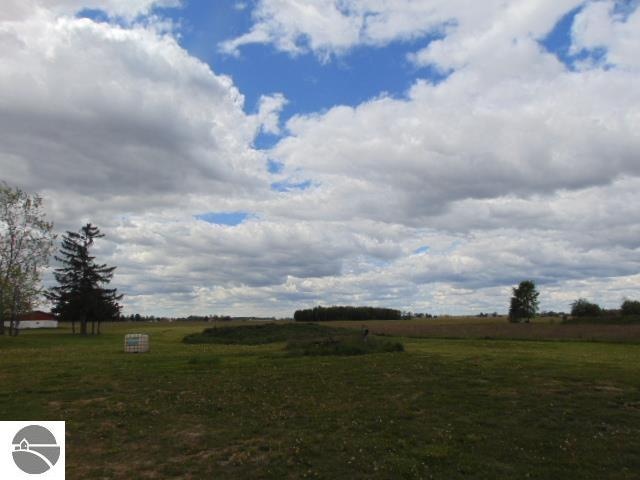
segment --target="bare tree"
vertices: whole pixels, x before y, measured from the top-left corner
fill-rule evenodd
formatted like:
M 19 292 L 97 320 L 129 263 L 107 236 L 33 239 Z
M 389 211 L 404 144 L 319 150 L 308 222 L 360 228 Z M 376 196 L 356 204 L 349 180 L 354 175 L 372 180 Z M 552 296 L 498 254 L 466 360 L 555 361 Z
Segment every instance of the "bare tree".
M 11 187 L 0 181 L 0 335 L 5 334 L 5 319 L 9 319 L 9 335 L 18 335 L 19 317 L 33 307 L 41 291 L 40 283 L 42 268 L 46 266 L 52 252 L 55 236 L 52 232 L 53 224 L 46 221 L 42 206 L 42 199 L 36 194 L 31 195 L 19 189 Z

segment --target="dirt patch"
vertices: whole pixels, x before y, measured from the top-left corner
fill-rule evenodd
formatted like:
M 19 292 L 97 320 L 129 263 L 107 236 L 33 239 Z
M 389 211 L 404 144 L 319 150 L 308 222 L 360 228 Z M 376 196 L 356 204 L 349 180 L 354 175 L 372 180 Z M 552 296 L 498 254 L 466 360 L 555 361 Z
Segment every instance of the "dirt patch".
M 258 465 L 267 463 L 270 456 L 281 447 L 274 445 L 270 439 L 259 437 L 250 438 L 233 445 L 231 445 L 217 452 L 218 460 L 218 465 L 222 466 L 231 465 L 254 464 Z
M 592 388 L 597 391 L 612 393 L 623 393 L 624 391 L 623 389 L 616 386 L 611 385 L 607 385 L 599 384 L 601 385 L 596 385 Z
M 81 399 L 77 400 L 73 402 L 74 405 L 83 407 L 85 406 L 92 405 L 92 404 L 105 402 L 108 398 L 106 397 L 95 397 L 97 398 Z

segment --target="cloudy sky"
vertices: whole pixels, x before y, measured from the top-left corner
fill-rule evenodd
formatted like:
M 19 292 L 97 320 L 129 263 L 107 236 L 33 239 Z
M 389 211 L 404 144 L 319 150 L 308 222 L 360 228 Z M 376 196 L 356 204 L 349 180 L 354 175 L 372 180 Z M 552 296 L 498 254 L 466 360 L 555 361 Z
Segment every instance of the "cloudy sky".
M 90 220 L 107 235 L 96 250 L 99 260 L 118 266 L 114 283 L 125 295 L 125 313 L 179 315 L 216 313 L 288 316 L 297 308 L 331 304 L 381 305 L 419 312 L 463 314 L 507 310 L 511 287 L 526 278 L 539 284 L 542 309 L 568 310 L 570 301 L 582 296 L 611 308 L 640 295 L 640 13 L 637 0 L 393 0 L 3 0 L 0 12 L 0 179 L 43 196 L 57 231 L 75 230 Z

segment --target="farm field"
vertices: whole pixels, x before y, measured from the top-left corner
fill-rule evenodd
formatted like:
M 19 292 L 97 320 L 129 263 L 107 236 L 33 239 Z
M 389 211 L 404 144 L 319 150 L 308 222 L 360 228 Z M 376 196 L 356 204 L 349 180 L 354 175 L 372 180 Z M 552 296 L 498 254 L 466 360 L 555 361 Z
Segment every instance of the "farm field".
M 364 324 L 373 333 L 377 334 L 414 337 L 476 339 L 509 339 L 532 340 L 576 340 L 622 342 L 640 342 L 640 324 L 623 325 L 615 324 L 563 324 L 560 317 L 538 318 L 527 324 L 516 324 L 508 323 L 506 317 L 489 318 L 467 317 L 440 317 L 434 319 L 388 320 L 382 320 L 359 322 L 348 321 L 328 322 L 332 325 L 353 328 L 359 328 Z
M 26 332 L 17 338 L 0 337 L 0 420 L 67 420 L 67 479 L 149 479 L 322 478 L 387 479 L 391 478 L 482 479 L 640 479 L 640 344 L 574 341 L 401 338 L 406 352 L 354 356 L 292 357 L 285 354 L 283 342 L 256 346 L 181 343 L 182 338 L 211 324 L 105 324 L 101 337 L 73 338 L 67 330 Z M 122 354 L 123 334 L 133 332 L 151 334 L 150 354 Z M 429 320 L 407 322 L 405 335 L 428 335 L 421 329 Z M 369 322 L 373 332 L 390 322 Z

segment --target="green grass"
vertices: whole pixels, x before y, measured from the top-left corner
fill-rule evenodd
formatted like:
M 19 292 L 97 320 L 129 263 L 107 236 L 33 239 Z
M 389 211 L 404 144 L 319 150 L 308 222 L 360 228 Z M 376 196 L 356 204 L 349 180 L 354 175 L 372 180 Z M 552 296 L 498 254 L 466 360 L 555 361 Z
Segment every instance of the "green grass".
M 286 349 L 291 356 L 313 356 L 336 355 L 349 356 L 376 353 L 401 352 L 405 349 L 401 343 L 392 341 L 374 338 L 369 338 L 365 343 L 359 335 L 344 335 L 334 338 L 326 338 L 306 340 L 292 340 L 287 343 Z
M 99 338 L 75 338 L 63 331 L 29 332 L 16 338 L 0 338 L 0 420 L 67 420 L 67 479 L 136 478 L 236 479 L 341 478 L 365 479 L 414 478 L 459 479 L 640 479 L 640 344 L 490 340 L 402 339 L 406 352 L 353 356 L 288 356 L 282 342 L 263 345 L 184 344 L 183 336 L 203 330 L 201 325 L 130 325 L 105 326 L 105 333 Z M 150 354 L 122 354 L 123 335 L 134 332 L 151 334 Z

